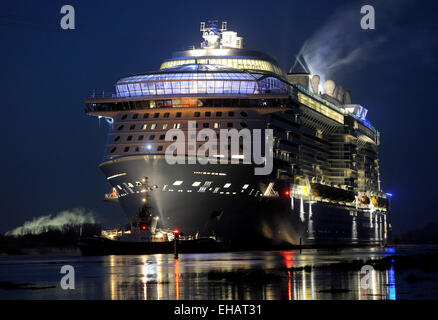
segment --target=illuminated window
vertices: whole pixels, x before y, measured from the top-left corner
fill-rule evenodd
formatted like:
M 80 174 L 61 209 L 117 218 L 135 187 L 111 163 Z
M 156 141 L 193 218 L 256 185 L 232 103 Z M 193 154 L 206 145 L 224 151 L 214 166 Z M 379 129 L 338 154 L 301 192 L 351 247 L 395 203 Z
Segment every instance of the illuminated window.
M 155 130 L 157 125 L 158 124 L 153 123 L 152 125 L 151 123 L 151 130 Z
M 173 128 L 176 129 L 177 129 L 181 128 L 181 124 L 179 123 L 174 123 L 174 124 Z
M 201 182 L 195 182 L 191 185 L 195 187 L 202 185 L 201 184 Z
M 246 184 L 241 188 L 245 190 L 246 189 L 249 187 L 249 184 Z
M 167 129 L 168 125 L 169 124 L 163 124 L 162 127 L 163 131 L 165 129 Z
M 143 124 L 142 126 L 142 130 L 146 130 L 148 125 L 147 124 Z
M 175 185 L 180 185 L 184 182 L 182 181 L 176 181 L 172 184 Z
M 214 124 L 214 128 L 216 128 L 216 129 L 220 128 L 220 124 L 216 122 Z
M 229 188 L 231 185 L 231 183 L 226 183 L 224 186 L 224 188 Z

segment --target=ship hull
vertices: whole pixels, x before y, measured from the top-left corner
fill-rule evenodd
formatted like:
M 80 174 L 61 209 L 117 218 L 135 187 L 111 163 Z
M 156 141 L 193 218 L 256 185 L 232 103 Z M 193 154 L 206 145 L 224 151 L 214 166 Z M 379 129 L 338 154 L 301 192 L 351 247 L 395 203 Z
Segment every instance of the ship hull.
M 259 246 L 288 244 L 293 245 L 367 245 L 384 244 L 387 240 L 386 222 L 378 212 L 371 214 L 366 211 L 347 206 L 321 202 L 309 202 L 280 194 L 276 196 L 266 196 L 266 189 L 270 181 L 268 177 L 254 175 L 254 166 L 242 164 L 180 164 L 170 165 L 162 158 L 151 156 L 138 156 L 122 158 L 103 163 L 100 167 L 113 187 L 118 191 L 120 204 L 128 216 L 134 216 L 144 204 L 145 198 L 144 186 L 141 182 L 143 178 L 147 177 L 148 184 L 157 187 L 146 194 L 153 213 L 160 218 L 158 227 L 168 229 L 179 229 L 183 234 L 200 237 L 214 236 L 228 244 L 238 246 Z

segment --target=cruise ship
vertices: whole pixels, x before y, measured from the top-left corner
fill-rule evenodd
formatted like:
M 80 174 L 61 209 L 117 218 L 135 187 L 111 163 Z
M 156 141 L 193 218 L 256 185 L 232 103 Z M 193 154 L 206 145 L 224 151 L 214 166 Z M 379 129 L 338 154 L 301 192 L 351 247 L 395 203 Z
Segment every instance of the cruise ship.
M 201 24 L 202 41 L 200 47 L 177 52 L 162 63 L 159 70 L 125 77 L 116 82 L 114 93 L 93 93 L 86 101 L 86 114 L 107 120 L 109 128 L 103 159 L 99 166 L 110 185 L 112 192 L 106 195 L 106 200 L 118 202 L 131 221 L 131 229 L 145 232 L 140 240 L 154 239 L 158 230 L 177 230 L 191 238 L 213 237 L 232 244 L 252 244 L 256 246 L 267 244 L 317 245 L 384 245 L 390 236 L 390 194 L 382 191 L 378 153 L 380 135 L 367 119 L 367 108 L 352 102 L 350 91 L 330 80 L 321 83 L 320 76 L 311 74 L 305 70 L 287 72 L 280 67 L 275 58 L 265 53 L 244 48 L 243 39 L 234 31 L 228 30 L 226 22 L 209 21 Z M 239 132 L 237 148 L 214 143 L 204 150 L 207 140 L 203 128 L 213 130 L 219 139 L 222 131 Z M 265 134 L 257 148 L 255 134 L 245 142 L 242 132 L 257 132 Z M 168 155 L 184 150 L 177 163 L 168 162 Z M 272 169 L 266 174 L 255 174 L 257 168 L 267 167 L 270 160 Z M 258 149 L 263 161 L 256 163 L 251 158 Z M 168 132 L 183 132 L 184 142 Z M 202 153 L 207 163 L 195 160 Z

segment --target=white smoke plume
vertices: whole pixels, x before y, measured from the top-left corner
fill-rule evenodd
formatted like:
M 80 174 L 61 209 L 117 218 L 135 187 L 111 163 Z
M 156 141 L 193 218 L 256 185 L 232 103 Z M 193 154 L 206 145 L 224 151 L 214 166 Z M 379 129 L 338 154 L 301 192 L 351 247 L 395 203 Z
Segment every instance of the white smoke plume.
M 311 74 L 316 74 L 320 75 L 322 84 L 325 80 L 333 78 L 336 72 L 342 70 L 343 72 L 353 69 L 357 70 L 371 61 L 375 61 L 389 58 L 390 54 L 381 47 L 392 38 L 399 31 L 397 21 L 403 12 L 406 12 L 406 7 L 413 1 L 409 0 L 382 0 L 374 3 L 375 12 L 376 30 L 363 30 L 360 26 L 360 22 L 363 16 L 360 12 L 363 2 L 352 1 L 347 5 L 335 11 L 307 41 L 303 45 L 298 55 L 305 63 L 308 67 Z M 369 1 L 371 5 L 373 1 Z
M 4 235 L 9 236 L 18 236 L 28 234 L 39 234 L 44 232 L 48 230 L 62 230 L 64 226 L 71 225 L 80 225 L 86 223 L 95 223 L 95 219 L 92 212 L 86 212 L 85 209 L 79 208 L 73 208 L 75 209 L 62 211 L 55 216 L 53 218 L 51 214 L 34 218 L 33 220 L 27 221 L 21 226 L 9 231 Z

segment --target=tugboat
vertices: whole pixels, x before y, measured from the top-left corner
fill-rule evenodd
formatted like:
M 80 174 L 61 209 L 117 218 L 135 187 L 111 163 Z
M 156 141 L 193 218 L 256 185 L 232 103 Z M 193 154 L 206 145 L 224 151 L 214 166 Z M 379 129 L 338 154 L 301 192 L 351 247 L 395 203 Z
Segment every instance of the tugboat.
M 146 176 L 142 181 L 144 197 L 143 200 L 144 203 L 140 210 L 130 220 L 130 230 L 122 230 L 102 231 L 101 236 L 88 237 L 80 238 L 77 244 L 81 252 L 85 256 L 106 255 L 139 254 L 173 253 L 177 256 L 178 252 L 184 253 L 191 253 L 221 251 L 224 249 L 220 242 L 216 240 L 214 236 L 204 238 L 200 238 L 196 235 L 194 236 L 186 235 L 177 229 L 171 230 L 157 228 L 159 217 L 153 214 L 150 202 L 149 192 L 158 187 L 148 185 L 148 180 Z M 111 193 L 105 196 L 106 201 L 117 202 L 117 193 L 114 189 Z

